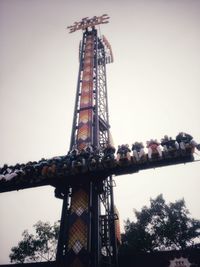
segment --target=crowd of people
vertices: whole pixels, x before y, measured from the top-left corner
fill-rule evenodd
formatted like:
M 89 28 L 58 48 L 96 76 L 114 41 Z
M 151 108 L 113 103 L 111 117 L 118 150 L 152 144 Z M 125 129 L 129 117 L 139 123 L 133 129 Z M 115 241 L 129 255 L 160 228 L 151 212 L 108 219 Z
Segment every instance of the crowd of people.
M 38 176 L 39 180 L 48 177 L 61 176 L 76 175 L 81 169 L 81 172 L 98 169 L 98 166 L 107 167 L 107 163 L 110 162 L 114 163 L 115 165 L 120 164 L 123 162 L 135 164 L 142 162 L 156 160 L 168 157 L 179 156 L 184 156 L 186 152 L 193 153 L 195 148 L 200 149 L 200 144 L 196 143 L 191 135 L 181 132 L 174 139 L 165 135 L 160 142 L 155 139 L 152 139 L 146 142 L 147 154 L 145 151 L 145 145 L 141 142 L 137 142 L 133 143 L 131 149 L 128 144 L 119 145 L 117 151 L 112 145 L 108 144 L 103 148 L 99 149 L 91 145 L 89 145 L 79 150 L 75 147 L 64 156 L 60 156 L 49 159 L 42 159 L 39 161 L 29 162 L 25 164 L 17 164 L 14 166 L 8 166 L 6 163 L 0 170 L 0 182 L 10 181 L 14 179 L 17 180 L 19 177 L 36 181 Z

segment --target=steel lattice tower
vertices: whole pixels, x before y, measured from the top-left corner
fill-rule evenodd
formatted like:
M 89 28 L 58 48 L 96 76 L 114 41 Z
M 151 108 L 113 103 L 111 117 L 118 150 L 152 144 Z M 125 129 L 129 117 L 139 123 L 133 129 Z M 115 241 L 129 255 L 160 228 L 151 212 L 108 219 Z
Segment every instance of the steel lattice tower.
M 96 179 L 87 177 L 80 178 L 73 186 L 65 188 L 61 222 L 60 235 L 58 245 L 57 260 L 62 265 L 82 267 L 113 266 L 117 266 L 117 255 L 115 227 L 115 222 L 116 216 L 114 212 L 113 189 L 113 181 L 111 176 L 105 177 L 101 177 L 97 175 Z M 74 148 L 81 149 L 91 145 L 100 149 L 110 142 L 109 137 L 109 123 L 107 93 L 106 72 L 106 64 L 113 61 L 112 53 L 110 45 L 105 37 L 100 38 L 94 25 L 102 23 L 107 23 L 107 14 L 100 17 L 84 18 L 81 22 L 70 27 L 72 32 L 80 28 L 84 30 L 80 49 L 79 62 L 80 60 L 77 87 L 73 121 L 71 137 L 70 150 Z

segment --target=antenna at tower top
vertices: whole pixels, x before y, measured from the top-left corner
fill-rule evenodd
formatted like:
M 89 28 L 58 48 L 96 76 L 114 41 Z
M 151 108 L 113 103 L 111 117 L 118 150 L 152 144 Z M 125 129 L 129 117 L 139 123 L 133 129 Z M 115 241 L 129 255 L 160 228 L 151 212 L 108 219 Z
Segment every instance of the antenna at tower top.
M 95 25 L 104 24 L 108 23 L 109 21 L 108 20 L 110 17 L 109 18 L 107 14 L 106 14 L 101 15 L 103 16 L 95 16 L 91 18 L 86 17 L 81 20 L 81 21 L 73 23 L 75 24 L 71 26 L 66 27 L 69 29 L 69 33 L 72 33 L 78 30 L 85 30 L 89 27 L 93 28 Z

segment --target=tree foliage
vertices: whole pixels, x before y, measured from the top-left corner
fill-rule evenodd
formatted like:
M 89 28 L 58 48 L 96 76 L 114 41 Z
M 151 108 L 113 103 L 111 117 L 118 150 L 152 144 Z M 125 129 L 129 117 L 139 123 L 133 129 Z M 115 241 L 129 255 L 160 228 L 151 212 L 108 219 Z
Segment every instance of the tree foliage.
M 200 221 L 194 219 L 190 217 L 188 209 L 186 208 L 184 199 L 178 200 L 176 202 L 167 204 L 166 203 L 161 194 L 154 199 L 150 199 L 150 207 L 145 206 L 139 211 L 134 210 L 136 221 L 131 223 L 129 219 L 125 222 L 125 234 L 122 235 L 122 239 L 123 243 L 122 248 L 129 249 L 136 252 L 148 252 L 158 250 L 180 249 L 184 249 L 187 247 L 192 245 L 195 241 L 199 241 L 200 235 Z
M 18 245 L 11 248 L 11 252 L 9 256 L 11 262 L 20 263 L 37 261 L 51 261 L 55 259 L 55 256 L 57 243 L 59 231 L 59 226 L 58 222 L 54 223 L 55 224 L 51 226 L 49 222 L 45 222 L 39 221 L 33 226 L 35 230 L 35 235 L 29 233 L 26 229 L 22 234 L 22 239 L 18 244 Z

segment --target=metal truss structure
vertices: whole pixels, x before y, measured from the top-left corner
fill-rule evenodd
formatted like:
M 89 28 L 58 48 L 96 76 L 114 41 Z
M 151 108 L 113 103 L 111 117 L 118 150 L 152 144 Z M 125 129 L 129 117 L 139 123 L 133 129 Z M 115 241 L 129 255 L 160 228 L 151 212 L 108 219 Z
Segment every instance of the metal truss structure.
M 107 177 L 99 175 L 95 180 L 91 181 L 90 179 L 82 180 L 81 184 L 76 184 L 63 194 L 64 199 L 60 235 L 58 245 L 57 260 L 61 265 L 66 264 L 69 266 L 89 266 L 93 267 L 102 266 L 117 266 L 117 251 L 115 229 L 115 220 L 116 216 L 114 212 L 113 187 L 112 175 Z M 111 62 L 111 50 L 105 38 L 101 39 L 98 35 L 97 31 L 93 26 L 90 30 L 86 26 L 81 44 L 79 57 L 80 61 L 74 112 L 74 116 L 72 128 L 70 150 L 77 149 L 81 150 L 87 146 L 91 146 L 97 149 L 103 149 L 105 145 L 110 143 L 109 136 L 108 103 L 107 94 L 106 71 L 106 63 Z

